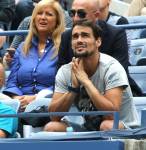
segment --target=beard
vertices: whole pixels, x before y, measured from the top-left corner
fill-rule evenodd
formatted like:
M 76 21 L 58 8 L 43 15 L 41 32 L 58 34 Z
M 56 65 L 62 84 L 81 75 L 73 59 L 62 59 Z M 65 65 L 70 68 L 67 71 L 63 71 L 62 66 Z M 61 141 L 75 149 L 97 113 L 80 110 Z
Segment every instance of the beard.
M 74 56 L 77 58 L 85 58 L 90 56 L 94 54 L 94 51 L 90 51 L 89 53 L 89 51 L 83 52 L 78 52 L 74 51 Z

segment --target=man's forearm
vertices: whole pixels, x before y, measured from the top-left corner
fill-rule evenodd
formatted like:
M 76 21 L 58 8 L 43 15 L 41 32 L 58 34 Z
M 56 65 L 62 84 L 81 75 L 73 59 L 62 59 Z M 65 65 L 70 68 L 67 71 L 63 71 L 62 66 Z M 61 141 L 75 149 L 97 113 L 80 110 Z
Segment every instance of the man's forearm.
M 77 95 L 77 94 L 72 92 L 68 92 L 64 94 L 60 97 L 61 98 L 55 99 L 53 96 L 53 99 L 49 107 L 49 112 L 68 112 L 70 108 L 73 103 L 75 98 Z M 52 117 L 52 120 L 60 120 L 61 117 L 60 116 L 58 117 Z
M 93 84 L 89 79 L 87 82 L 86 80 L 84 86 L 91 100 L 97 109 L 102 110 L 111 111 L 115 111 L 116 109 L 116 111 L 120 108 L 118 107 L 107 98 L 107 97 L 100 93 L 100 92 Z

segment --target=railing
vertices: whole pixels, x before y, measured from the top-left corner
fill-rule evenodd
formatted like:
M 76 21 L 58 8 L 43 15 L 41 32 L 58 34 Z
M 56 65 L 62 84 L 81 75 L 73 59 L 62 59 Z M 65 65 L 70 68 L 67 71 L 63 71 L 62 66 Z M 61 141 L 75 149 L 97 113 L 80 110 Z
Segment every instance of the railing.
M 97 115 L 112 115 L 113 113 L 114 118 L 114 122 L 113 129 L 118 129 L 119 121 L 119 112 L 111 111 L 92 111 L 90 112 L 56 112 L 40 113 L 27 113 L 27 112 L 15 114 L 0 114 L 0 117 L 6 118 L 9 117 L 7 118 L 14 117 L 24 118 L 35 117 L 42 117 L 57 116 L 79 116 L 83 115 L 82 116 L 88 115 L 92 116 L 90 115 L 94 116 Z
M 10 36 L 19 35 L 23 35 L 28 33 L 28 30 L 12 30 L 10 31 L 2 31 L 0 32 L 0 36 Z M 117 25 L 114 26 L 118 27 L 126 29 L 139 29 L 146 28 L 146 23 L 139 23 L 135 24 L 131 24 Z

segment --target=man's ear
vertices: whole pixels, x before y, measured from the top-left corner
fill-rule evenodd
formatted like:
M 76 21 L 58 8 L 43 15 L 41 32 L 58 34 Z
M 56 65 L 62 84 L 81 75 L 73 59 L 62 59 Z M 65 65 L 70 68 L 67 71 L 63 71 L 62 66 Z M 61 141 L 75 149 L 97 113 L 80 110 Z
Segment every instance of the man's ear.
M 96 43 L 97 47 L 100 47 L 102 42 L 100 36 L 98 39 L 97 37 Z

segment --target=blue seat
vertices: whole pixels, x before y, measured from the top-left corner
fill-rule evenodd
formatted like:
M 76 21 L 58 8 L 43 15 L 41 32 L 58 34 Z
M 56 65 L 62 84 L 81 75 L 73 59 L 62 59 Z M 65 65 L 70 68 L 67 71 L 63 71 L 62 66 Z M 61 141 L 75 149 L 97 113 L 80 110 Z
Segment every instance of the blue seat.
M 146 38 L 144 39 L 137 39 L 131 40 L 131 43 L 129 49 L 129 61 L 131 65 L 136 66 L 136 65 L 143 66 L 145 65 L 146 67 Z
M 129 66 L 129 74 L 134 80 L 137 84 L 141 90 L 142 91 L 142 95 L 145 96 L 146 96 L 146 66 Z
M 135 24 L 146 23 L 146 16 L 129 16 L 131 17 L 126 17 L 130 25 L 131 24 Z M 141 35 L 144 30 L 145 32 L 145 29 L 133 29 L 129 31 L 131 31 L 130 34 L 131 32 L 130 37 L 130 39 L 137 39 L 141 38 Z
M 146 107 L 146 97 L 133 97 L 134 104 L 137 110 L 138 114 L 138 115 L 141 121 L 140 125 L 143 126 L 142 119 L 143 121 L 142 117 L 143 119 L 142 114 L 142 109 L 143 111 Z M 144 120 L 145 120 L 145 119 L 144 118 Z
M 141 126 L 146 128 L 146 107 L 142 110 L 141 111 Z M 146 102 L 146 97 L 145 100 Z

